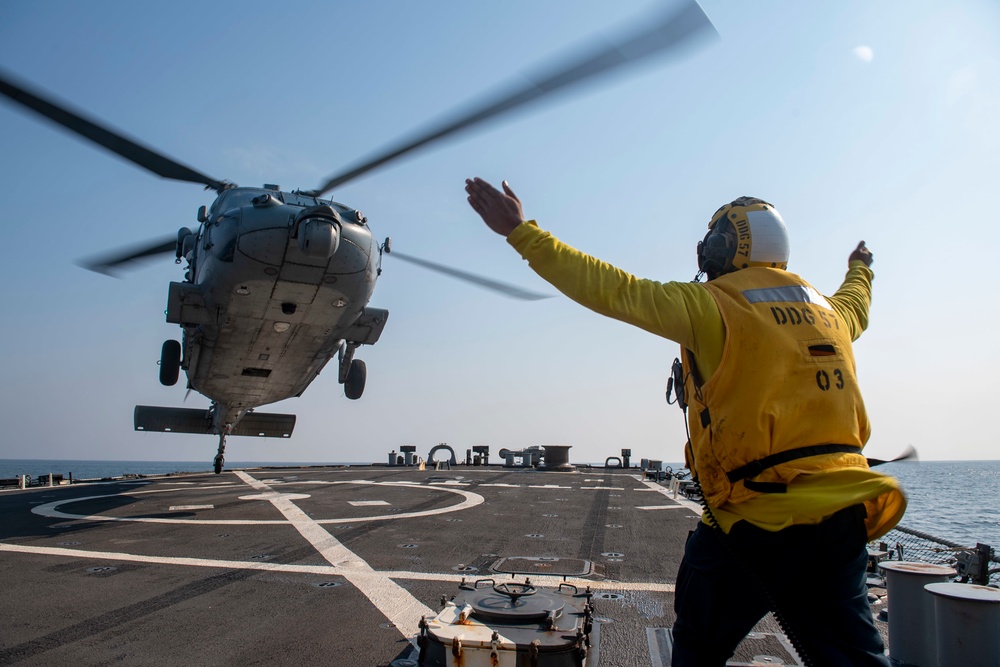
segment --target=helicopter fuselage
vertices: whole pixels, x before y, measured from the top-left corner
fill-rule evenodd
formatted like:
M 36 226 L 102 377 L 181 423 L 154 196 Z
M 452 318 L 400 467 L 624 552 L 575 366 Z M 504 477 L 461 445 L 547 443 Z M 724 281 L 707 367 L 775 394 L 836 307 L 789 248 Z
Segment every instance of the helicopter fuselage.
M 380 251 L 361 213 L 339 204 L 298 193 L 285 193 L 269 188 L 233 188 L 223 191 L 209 210 L 198 233 L 179 233 L 178 253 L 189 261 L 186 281 L 170 285 L 166 320 L 180 324 L 183 330 L 181 366 L 188 376 L 188 387 L 210 398 L 221 410 L 214 421 L 218 427 L 234 424 L 247 410 L 302 394 L 331 358 L 377 340 L 388 313 L 379 309 L 367 309 L 379 271 Z

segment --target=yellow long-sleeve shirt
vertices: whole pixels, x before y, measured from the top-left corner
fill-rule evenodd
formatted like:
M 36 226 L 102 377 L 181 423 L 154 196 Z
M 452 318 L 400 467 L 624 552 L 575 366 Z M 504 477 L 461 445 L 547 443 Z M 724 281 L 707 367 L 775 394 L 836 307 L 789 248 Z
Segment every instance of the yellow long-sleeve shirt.
M 726 333 L 722 317 L 713 297 L 700 283 L 662 282 L 639 278 L 564 244 L 531 220 L 518 226 L 508 237 L 508 241 L 540 276 L 569 298 L 598 313 L 622 321 L 678 343 L 693 352 L 698 370 L 703 378 L 710 378 L 721 362 Z M 727 504 L 712 510 L 725 531 L 742 518 L 766 530 L 779 530 L 790 525 L 817 523 L 839 510 L 852 504 L 865 503 L 868 513 L 868 531 L 870 540 L 882 536 L 897 523 L 905 510 L 905 499 L 895 479 L 864 469 L 846 469 L 798 476 L 783 494 L 763 494 L 737 505 Z M 853 261 L 841 287 L 828 300 L 849 328 L 853 341 L 867 328 L 873 272 L 862 261 Z

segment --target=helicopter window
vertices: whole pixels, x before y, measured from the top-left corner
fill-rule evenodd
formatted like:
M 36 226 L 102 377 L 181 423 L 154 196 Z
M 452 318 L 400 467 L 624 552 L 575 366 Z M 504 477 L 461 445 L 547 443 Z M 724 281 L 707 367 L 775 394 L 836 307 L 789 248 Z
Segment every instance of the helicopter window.
M 356 210 L 338 203 L 330 201 L 330 203 L 339 213 L 343 221 L 357 224 L 364 225 L 367 219 L 363 214 Z
M 285 203 L 281 192 L 252 188 L 240 188 L 229 191 L 229 197 L 226 201 L 225 210 L 251 204 L 253 199 L 264 194 L 274 197 L 283 203 Z
M 285 198 L 284 193 L 257 188 L 236 188 L 222 192 L 212 205 L 211 214 L 214 217 L 228 210 L 251 204 L 253 199 L 263 194 L 268 194 L 285 204 Z
M 317 198 L 303 195 L 299 193 L 287 193 L 285 199 L 285 203 L 290 205 L 306 207 L 314 206 L 323 203 L 329 203 Z
M 212 236 L 212 251 L 222 262 L 233 262 L 238 234 L 238 224 L 236 218 L 222 218 L 211 232 Z

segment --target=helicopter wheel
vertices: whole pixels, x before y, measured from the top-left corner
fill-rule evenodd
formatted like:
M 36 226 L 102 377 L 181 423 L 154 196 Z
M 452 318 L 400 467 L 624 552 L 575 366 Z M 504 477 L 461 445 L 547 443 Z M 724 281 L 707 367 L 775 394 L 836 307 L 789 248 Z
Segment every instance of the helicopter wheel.
M 162 385 L 167 386 L 174 386 L 178 380 L 181 361 L 181 345 L 178 341 L 170 339 L 164 342 L 161 351 L 161 355 L 159 373 L 159 378 Z
M 351 363 L 345 383 L 345 395 L 352 400 L 358 400 L 362 395 L 365 387 L 366 379 L 366 366 L 363 360 L 358 359 L 354 359 Z
M 214 460 L 214 474 L 221 474 L 222 468 L 224 464 L 224 458 L 220 456 L 216 456 Z

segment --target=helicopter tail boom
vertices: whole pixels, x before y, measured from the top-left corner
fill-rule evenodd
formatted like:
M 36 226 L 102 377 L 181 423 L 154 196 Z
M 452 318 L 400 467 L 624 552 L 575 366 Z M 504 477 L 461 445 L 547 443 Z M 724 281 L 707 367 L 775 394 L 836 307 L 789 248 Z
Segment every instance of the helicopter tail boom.
M 185 433 L 210 435 L 219 433 L 213 423 L 212 416 L 209 409 L 177 408 L 137 405 L 134 411 L 134 427 L 136 431 Z M 287 414 L 251 412 L 244 415 L 231 429 L 228 434 L 236 436 L 271 437 L 290 438 L 295 425 L 296 415 Z

